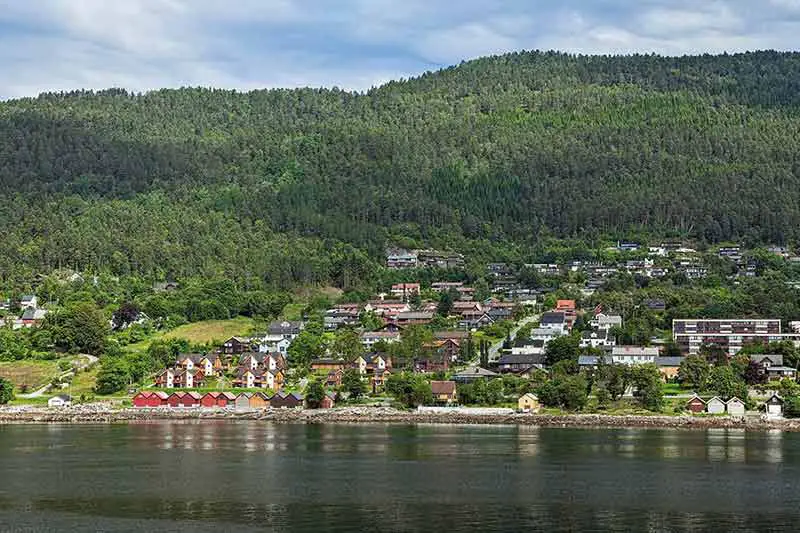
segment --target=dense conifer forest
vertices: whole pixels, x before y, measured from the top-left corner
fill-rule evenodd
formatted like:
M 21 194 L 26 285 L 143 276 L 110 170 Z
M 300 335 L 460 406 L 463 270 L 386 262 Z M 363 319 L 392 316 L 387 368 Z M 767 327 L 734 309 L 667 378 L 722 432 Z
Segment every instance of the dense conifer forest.
M 480 59 L 357 94 L 334 89 L 269 90 L 249 92 L 193 88 L 134 94 L 121 90 L 51 94 L 0 103 L 0 215 L 5 229 L 0 244 L 0 272 L 6 285 L 59 267 L 156 279 L 225 276 L 249 288 L 328 283 L 344 286 L 373 276 L 387 246 L 432 247 L 462 252 L 473 260 L 526 259 L 545 238 L 577 239 L 591 246 L 603 239 L 641 236 L 682 237 L 701 242 L 737 241 L 746 245 L 795 243 L 800 235 L 800 54 L 771 52 L 674 58 L 649 55 L 616 57 L 527 52 Z

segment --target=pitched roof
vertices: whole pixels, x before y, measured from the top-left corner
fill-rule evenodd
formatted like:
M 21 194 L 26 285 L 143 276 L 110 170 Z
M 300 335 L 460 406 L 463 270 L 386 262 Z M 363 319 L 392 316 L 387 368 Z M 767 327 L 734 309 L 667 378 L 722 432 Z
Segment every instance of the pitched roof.
M 428 312 L 415 312 L 411 311 L 409 312 L 402 312 L 398 314 L 398 320 L 428 320 L 433 319 L 434 313 Z
M 771 365 L 782 366 L 784 362 L 783 361 L 783 354 L 750 354 L 750 360 L 755 362 L 760 363 L 766 359 L 770 362 Z
M 656 357 L 655 362 L 659 367 L 678 367 L 684 359 L 684 357 L 677 356 L 666 356 L 662 357 Z
M 540 320 L 540 324 L 559 324 L 565 322 L 565 314 L 562 312 L 547 312 L 542 314 Z
M 612 356 L 639 356 L 656 357 L 659 353 L 659 349 L 655 347 L 631 346 L 615 346 L 612 350 Z
M 498 374 L 492 371 L 479 367 L 472 367 L 456 374 L 455 373 L 455 377 L 491 377 L 498 376 Z
M 271 334 L 299 334 L 304 325 L 301 321 L 278 321 L 270 323 L 267 331 Z
M 526 354 L 524 355 L 503 355 L 498 362 L 499 365 L 539 365 L 545 363 L 545 356 L 541 354 L 532 355 Z
M 575 300 L 557 300 L 557 302 L 556 307 L 560 309 L 574 309 L 576 308 L 576 304 Z
M 579 355 L 578 362 L 579 366 L 593 366 L 598 364 L 599 357 L 591 355 Z
M 456 389 L 456 383 L 452 381 L 432 381 L 430 382 L 432 393 L 435 395 L 446 394 L 450 395 L 455 393 Z

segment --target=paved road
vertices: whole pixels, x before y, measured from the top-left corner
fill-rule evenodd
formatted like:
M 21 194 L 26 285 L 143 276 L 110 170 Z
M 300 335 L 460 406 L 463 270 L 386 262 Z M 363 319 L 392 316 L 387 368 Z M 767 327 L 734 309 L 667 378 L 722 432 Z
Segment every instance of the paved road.
M 540 319 L 540 314 L 536 314 L 524 318 L 519 322 L 516 325 L 511 331 L 511 338 L 514 339 L 521 328 Z M 504 339 L 492 345 L 489 350 L 489 361 L 495 361 L 499 359 Z
M 516 336 L 519 330 L 526 325 L 539 320 L 541 315 L 536 314 L 524 318 L 515 325 L 511 332 L 512 339 Z M 505 339 L 501 339 L 501 340 L 491 345 L 489 349 L 489 361 L 495 361 L 499 359 L 503 343 Z M 480 354 L 468 363 L 468 366 L 477 366 L 480 362 Z

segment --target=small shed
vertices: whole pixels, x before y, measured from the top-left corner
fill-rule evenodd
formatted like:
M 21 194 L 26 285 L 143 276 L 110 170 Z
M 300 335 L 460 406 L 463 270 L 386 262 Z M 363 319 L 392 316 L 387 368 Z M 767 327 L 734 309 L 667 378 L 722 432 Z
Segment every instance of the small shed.
M 71 396 L 67 395 L 58 395 L 53 397 L 48 400 L 48 407 L 52 407 L 56 408 L 67 407 L 71 406 L 72 401 Z
M 325 409 L 332 409 L 335 405 L 335 393 L 328 392 L 323 398 L 320 404 L 320 408 Z
M 270 406 L 277 408 L 290 408 L 303 407 L 304 403 L 304 395 L 297 393 L 288 393 L 284 391 L 278 391 L 270 400 Z
M 524 412 L 538 412 L 540 408 L 540 404 L 536 395 L 532 393 L 527 393 L 518 398 L 518 409 Z
M 706 408 L 706 402 L 701 398 L 697 394 L 687 402 L 686 407 L 690 412 L 695 413 L 700 413 L 705 412 Z
M 776 394 L 774 394 L 764 402 L 765 412 L 768 417 L 782 417 L 783 415 L 784 400 Z
M 745 412 L 745 403 L 741 400 L 735 397 L 733 397 L 726 402 L 726 409 L 729 415 L 734 416 L 744 416 Z
M 234 403 L 236 410 L 246 410 L 250 408 L 250 394 L 245 392 L 239 394 L 236 398 Z
M 726 404 L 718 397 L 714 397 L 707 401 L 706 407 L 708 414 L 721 414 L 725 413 L 726 408 Z
M 268 398 L 264 394 L 260 392 L 256 392 L 250 396 L 249 401 L 249 408 L 254 409 L 261 409 L 265 408 L 269 406 L 269 402 Z
M 202 396 L 200 403 L 201 407 L 208 408 L 214 408 L 217 404 L 217 398 L 220 393 L 218 392 L 209 392 Z
M 449 404 L 457 401 L 456 383 L 453 381 L 431 381 L 430 384 L 434 401 L 437 403 L 442 403 Z
M 132 405 L 136 408 L 140 408 L 149 407 L 150 403 L 150 399 L 153 393 L 146 391 L 142 391 L 133 396 L 132 401 Z
M 182 398 L 184 394 L 183 392 L 173 392 L 168 398 L 168 406 L 174 408 L 180 407 L 182 402 Z
M 231 407 L 235 406 L 236 397 L 233 393 L 227 392 L 219 393 L 216 399 L 216 403 L 218 407 Z
M 183 395 L 180 403 L 182 407 L 199 407 L 201 398 L 200 394 L 196 392 L 188 392 Z
M 169 396 L 166 392 L 161 391 L 157 391 L 151 393 L 147 401 L 147 407 L 158 407 L 169 406 L 168 402 Z

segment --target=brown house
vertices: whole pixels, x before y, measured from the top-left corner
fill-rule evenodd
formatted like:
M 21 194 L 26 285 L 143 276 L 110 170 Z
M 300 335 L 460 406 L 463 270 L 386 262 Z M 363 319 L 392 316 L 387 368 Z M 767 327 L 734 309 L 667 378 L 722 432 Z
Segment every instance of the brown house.
M 323 371 L 331 371 L 342 370 L 346 368 L 348 364 L 346 361 L 338 359 L 316 359 L 311 362 L 311 368 L 312 372 Z
M 336 388 L 342 385 L 343 370 L 330 370 L 327 375 L 326 379 L 325 386 L 331 388 Z
M 231 355 L 238 355 L 250 350 L 252 345 L 251 340 L 247 338 L 239 337 L 230 337 L 223 345 L 222 348 L 223 353 Z
M 249 399 L 249 407 L 255 409 L 261 409 L 269 407 L 269 398 L 264 394 L 260 392 L 256 392 L 251 395 Z
M 457 402 L 456 387 L 456 383 L 452 381 L 431 381 L 431 388 L 434 400 L 437 403 L 443 403 L 448 404 Z
M 288 393 L 284 391 L 278 391 L 270 400 L 270 407 L 277 408 L 292 408 L 303 407 L 304 403 L 304 395 L 297 393 Z
M 335 405 L 335 395 L 332 393 L 326 393 L 322 400 L 320 404 L 320 408 L 325 409 L 332 409 Z
M 706 408 L 706 403 L 703 399 L 696 395 L 687 402 L 686 406 L 689 411 L 693 413 L 700 413 L 705 412 Z

